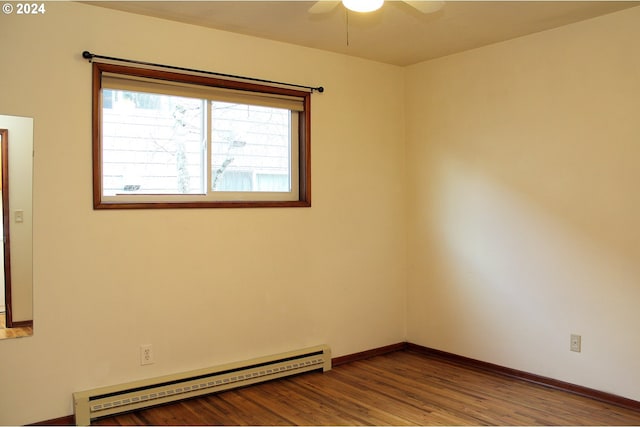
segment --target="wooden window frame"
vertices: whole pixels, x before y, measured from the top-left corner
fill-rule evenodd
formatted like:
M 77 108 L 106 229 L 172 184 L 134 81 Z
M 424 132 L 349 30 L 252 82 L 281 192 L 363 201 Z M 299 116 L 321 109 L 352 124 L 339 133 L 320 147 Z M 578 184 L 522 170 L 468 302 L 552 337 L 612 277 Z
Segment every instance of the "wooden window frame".
M 156 209 L 179 208 L 249 208 L 272 207 L 311 207 L 311 163 L 310 128 L 311 110 L 310 106 L 311 92 L 302 91 L 274 86 L 268 86 L 236 80 L 231 80 L 195 74 L 179 73 L 155 69 L 132 67 L 109 63 L 93 62 L 92 67 L 93 80 L 92 87 L 92 143 L 93 171 L 93 209 Z M 128 76 L 155 79 L 155 80 L 245 91 L 250 93 L 279 95 L 299 97 L 303 99 L 304 110 L 299 113 L 298 128 L 298 176 L 291 179 L 298 179 L 298 200 L 265 200 L 253 201 L 249 200 L 201 201 L 152 201 L 130 202 L 126 201 L 110 202 L 103 201 L 102 146 L 102 76 L 104 72 Z

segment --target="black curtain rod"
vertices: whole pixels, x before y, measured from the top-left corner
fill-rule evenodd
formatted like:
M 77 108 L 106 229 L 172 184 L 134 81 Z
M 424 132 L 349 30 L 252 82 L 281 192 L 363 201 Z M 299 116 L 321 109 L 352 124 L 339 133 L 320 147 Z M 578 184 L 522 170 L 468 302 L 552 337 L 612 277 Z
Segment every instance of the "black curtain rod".
M 316 87 L 293 84 L 262 79 L 227 74 L 200 70 L 166 65 L 140 61 L 92 54 L 90 51 L 83 51 L 81 56 L 90 62 L 95 58 L 121 62 L 130 63 L 147 66 L 151 66 L 177 70 L 191 72 L 213 75 L 217 76 L 258 82 L 270 84 L 274 84 L 292 87 L 302 88 L 310 90 L 311 92 L 316 91 L 320 93 L 324 92 L 324 88 L 322 86 Z

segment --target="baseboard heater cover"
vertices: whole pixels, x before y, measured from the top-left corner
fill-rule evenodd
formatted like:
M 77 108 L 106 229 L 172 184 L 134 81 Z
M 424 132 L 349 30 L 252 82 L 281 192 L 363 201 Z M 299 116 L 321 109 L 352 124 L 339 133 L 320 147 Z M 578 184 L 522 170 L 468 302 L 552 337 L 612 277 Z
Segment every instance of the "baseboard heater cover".
M 244 386 L 309 371 L 320 370 L 327 371 L 331 369 L 331 350 L 326 344 L 245 361 L 171 375 L 73 393 L 75 419 L 76 425 L 90 425 L 92 419 L 131 411 L 170 402 Z

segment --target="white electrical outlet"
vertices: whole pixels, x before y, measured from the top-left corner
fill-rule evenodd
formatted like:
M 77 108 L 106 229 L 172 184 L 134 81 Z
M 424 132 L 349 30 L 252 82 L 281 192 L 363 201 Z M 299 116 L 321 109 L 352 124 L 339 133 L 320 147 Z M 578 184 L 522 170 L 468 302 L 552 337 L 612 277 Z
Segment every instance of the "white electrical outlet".
M 146 365 L 153 364 L 154 360 L 153 349 L 151 344 L 146 344 L 148 345 L 141 345 L 140 348 L 140 364 L 142 365 Z
M 581 352 L 581 336 L 576 334 L 572 334 L 570 340 L 570 350 L 574 352 Z

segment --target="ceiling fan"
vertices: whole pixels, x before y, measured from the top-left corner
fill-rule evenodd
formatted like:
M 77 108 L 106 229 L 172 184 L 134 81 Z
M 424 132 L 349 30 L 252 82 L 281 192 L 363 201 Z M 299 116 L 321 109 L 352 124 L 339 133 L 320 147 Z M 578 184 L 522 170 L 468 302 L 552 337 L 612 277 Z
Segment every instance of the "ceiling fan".
M 344 0 L 340 1 L 326 0 L 319 0 L 309 9 L 309 13 L 314 14 L 321 14 L 330 12 L 341 3 L 348 9 L 357 12 L 370 12 L 379 9 L 383 4 L 385 0 Z M 432 0 L 400 0 L 419 11 L 426 14 L 435 12 L 441 9 L 444 5 L 444 1 Z

